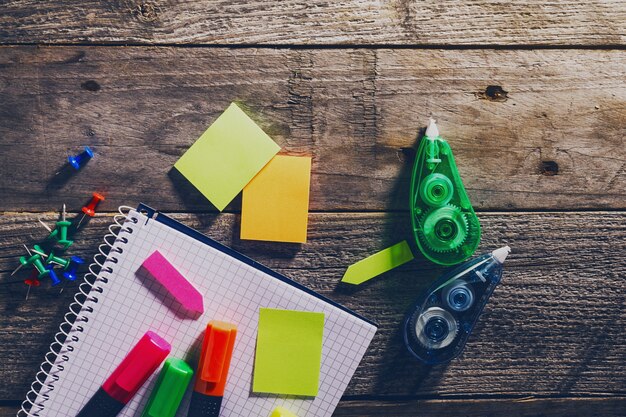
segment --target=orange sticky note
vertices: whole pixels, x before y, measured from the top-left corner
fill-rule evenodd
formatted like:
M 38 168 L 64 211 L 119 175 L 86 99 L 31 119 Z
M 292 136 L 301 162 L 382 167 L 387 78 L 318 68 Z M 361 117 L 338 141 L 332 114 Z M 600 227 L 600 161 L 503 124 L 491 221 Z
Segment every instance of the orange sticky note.
M 309 198 L 311 163 L 311 157 L 277 155 L 250 181 L 243 191 L 241 227 L 241 239 L 301 243 L 306 242 Z

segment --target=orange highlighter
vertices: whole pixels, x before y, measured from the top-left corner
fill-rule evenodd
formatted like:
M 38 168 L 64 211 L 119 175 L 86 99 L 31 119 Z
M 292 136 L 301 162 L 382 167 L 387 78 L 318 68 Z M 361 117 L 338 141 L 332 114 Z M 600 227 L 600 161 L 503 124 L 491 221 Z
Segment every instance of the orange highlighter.
M 237 331 L 236 326 L 230 323 L 219 321 L 210 321 L 206 328 L 196 375 L 196 379 L 188 413 L 188 417 L 219 417 L 220 410 Z

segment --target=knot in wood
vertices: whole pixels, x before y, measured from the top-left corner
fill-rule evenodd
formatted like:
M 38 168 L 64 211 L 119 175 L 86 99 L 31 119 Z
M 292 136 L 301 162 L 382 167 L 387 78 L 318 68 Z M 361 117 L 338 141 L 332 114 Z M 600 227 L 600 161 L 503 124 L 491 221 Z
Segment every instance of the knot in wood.
M 144 2 L 135 5 L 131 10 L 131 14 L 139 20 L 145 22 L 153 22 L 159 19 L 159 15 L 161 11 L 160 7 L 154 3 L 148 2 Z
M 542 175 L 549 176 L 553 176 L 558 174 L 559 170 L 559 165 L 554 161 L 549 160 L 547 161 L 541 161 L 539 170 Z
M 475 93 L 476 97 L 480 99 L 483 99 L 491 101 L 500 102 L 505 102 L 508 98 L 508 92 L 504 90 L 501 86 L 497 85 L 490 85 L 486 87 L 485 92 L 479 92 Z

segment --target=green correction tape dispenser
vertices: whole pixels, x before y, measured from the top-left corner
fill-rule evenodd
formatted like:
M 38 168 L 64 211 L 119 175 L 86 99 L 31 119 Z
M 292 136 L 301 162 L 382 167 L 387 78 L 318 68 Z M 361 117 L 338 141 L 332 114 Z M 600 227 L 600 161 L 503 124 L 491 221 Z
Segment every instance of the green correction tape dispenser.
M 462 262 L 474 253 L 480 241 L 480 225 L 459 175 L 450 146 L 439 134 L 435 121 L 431 118 L 424 137 L 419 146 L 416 157 L 411 182 L 410 208 L 413 232 L 418 246 L 426 258 L 438 264 L 448 266 Z

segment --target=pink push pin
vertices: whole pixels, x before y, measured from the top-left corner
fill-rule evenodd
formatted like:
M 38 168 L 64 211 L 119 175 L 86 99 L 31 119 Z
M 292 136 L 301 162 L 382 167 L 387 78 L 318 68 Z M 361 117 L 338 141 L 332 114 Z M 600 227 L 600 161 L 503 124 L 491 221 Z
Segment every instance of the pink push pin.
M 78 229 L 87 214 L 90 217 L 94 217 L 95 213 L 95 209 L 98 204 L 106 198 L 101 194 L 94 192 L 92 198 L 88 204 L 88 205 L 82 207 L 83 216 L 81 218 L 77 226 Z

